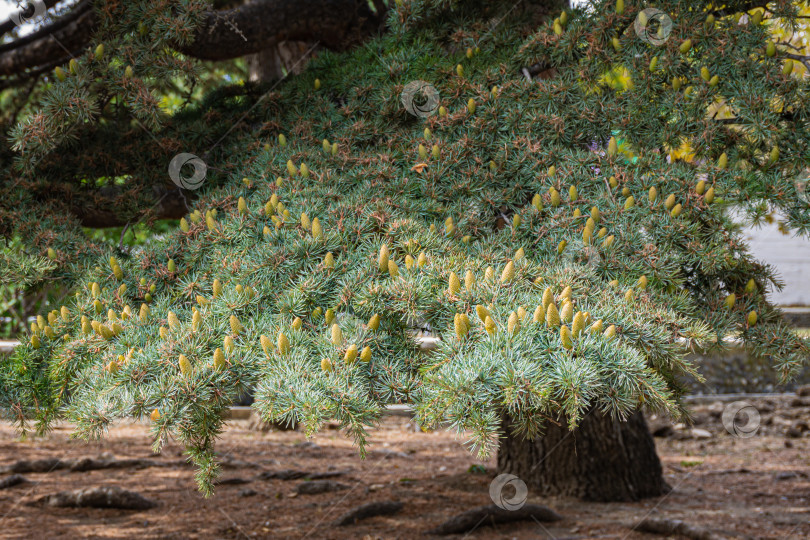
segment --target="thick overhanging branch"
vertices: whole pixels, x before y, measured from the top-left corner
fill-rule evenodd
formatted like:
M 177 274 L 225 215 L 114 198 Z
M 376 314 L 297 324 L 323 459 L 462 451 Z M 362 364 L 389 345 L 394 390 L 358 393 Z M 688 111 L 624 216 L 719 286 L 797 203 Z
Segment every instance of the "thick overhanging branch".
M 176 49 L 191 57 L 208 60 L 227 60 L 258 52 L 284 40 L 318 41 L 327 48 L 344 49 L 377 30 L 384 19 L 385 5 L 379 0 L 375 0 L 376 12 L 371 10 L 366 0 L 299 0 L 295 2 L 284 0 L 253 0 L 234 9 L 209 12 L 199 30 L 193 44 L 178 45 Z M 69 52 L 90 46 L 98 21 L 89 1 L 82 1 L 71 12 L 31 35 L 0 46 L 0 76 L 8 77 L 47 65 L 51 65 L 60 58 L 65 61 L 70 57 Z M 8 21 L 0 25 L 0 31 L 9 25 Z
M 281 41 L 291 40 L 308 41 L 318 41 L 327 48 L 342 50 L 378 28 L 384 8 L 381 2 L 377 15 L 373 13 L 365 0 L 301 0 L 294 2 L 282 0 L 254 0 L 243 6 L 230 10 L 209 13 L 193 44 L 187 47 L 177 47 L 181 51 L 196 58 L 211 60 L 224 60 L 259 52 Z

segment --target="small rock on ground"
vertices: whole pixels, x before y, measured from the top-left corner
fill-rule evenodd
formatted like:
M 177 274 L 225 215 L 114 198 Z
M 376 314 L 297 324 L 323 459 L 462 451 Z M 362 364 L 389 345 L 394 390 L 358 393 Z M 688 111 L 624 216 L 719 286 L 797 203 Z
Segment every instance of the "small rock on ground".
M 428 534 L 442 535 L 459 534 L 468 532 L 480 526 L 491 526 L 501 523 L 530 520 L 539 521 L 558 521 L 563 518 L 552 510 L 544 506 L 533 504 L 527 504 L 516 510 L 505 510 L 493 504 L 472 509 L 454 517 L 431 530 Z
M 334 481 L 324 480 L 317 480 L 315 481 L 305 482 L 296 486 L 296 493 L 310 495 L 342 490 L 347 489 L 349 486 Z
M 26 478 L 19 474 L 13 474 L 7 477 L 0 480 L 0 489 L 4 489 L 12 487 L 20 484 L 29 482 Z
M 361 520 L 377 516 L 394 514 L 400 511 L 404 506 L 402 502 L 396 501 L 379 501 L 365 504 L 353 509 L 342 516 L 336 522 L 336 526 L 343 526 L 355 524 Z
M 72 491 L 65 491 L 47 495 L 38 499 L 33 503 L 54 507 L 85 507 L 142 510 L 148 509 L 158 506 L 156 502 L 150 500 L 135 492 L 125 490 L 117 486 L 102 486 Z

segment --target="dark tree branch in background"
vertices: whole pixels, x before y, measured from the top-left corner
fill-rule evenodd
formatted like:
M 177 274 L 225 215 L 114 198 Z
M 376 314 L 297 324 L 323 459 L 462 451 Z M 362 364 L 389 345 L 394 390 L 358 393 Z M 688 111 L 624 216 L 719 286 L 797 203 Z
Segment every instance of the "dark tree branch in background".
M 366 0 L 299 0 L 295 2 L 284 0 L 254 0 L 232 11 L 210 12 L 195 41 L 191 46 L 178 48 L 183 52 L 196 58 L 211 60 L 224 60 L 259 52 L 281 41 L 297 40 L 302 41 L 318 41 L 330 49 L 343 49 L 379 28 L 381 15 L 372 13 Z M 240 33 L 235 32 L 225 21 L 232 23 L 239 29 Z
M 810 56 L 800 55 L 789 53 L 783 53 L 783 56 L 797 61 L 801 63 L 810 71 Z
M 0 91 L 7 89 L 7 88 L 20 87 L 22 83 L 33 78 L 37 78 L 43 74 L 52 71 L 55 67 L 63 64 L 65 60 L 61 59 L 39 66 L 35 69 L 20 73 L 13 77 L 0 79 Z M 80 50 L 76 50 L 72 54 L 73 57 L 81 54 Z
M 70 213 L 76 216 L 80 221 L 82 226 L 92 228 L 104 228 L 125 226 L 131 222 L 130 218 L 122 216 L 118 208 L 118 201 L 111 197 L 109 204 L 100 203 L 91 206 L 86 204 L 76 205 L 69 208 Z M 182 191 L 178 189 L 168 189 L 160 187 L 162 194 L 156 197 L 157 203 L 151 208 L 146 210 L 141 216 L 149 214 L 160 219 L 179 219 L 188 213 L 188 207 Z
M 195 58 L 210 60 L 227 60 L 258 52 L 284 40 L 318 41 L 330 49 L 344 49 L 378 30 L 385 16 L 385 7 L 382 2 L 376 0 L 377 12 L 370 10 L 367 0 L 299 0 L 295 2 L 284 0 L 253 0 L 234 9 L 209 12 L 193 44 L 176 48 L 181 52 Z M 11 76 L 45 65 L 52 65 L 56 59 L 69 60 L 69 55 L 65 49 L 72 51 L 90 46 L 97 22 L 90 0 L 83 0 L 66 15 L 31 35 L 0 46 L 0 76 Z M 0 31 L 8 26 L 13 23 L 9 21 L 0 25 Z

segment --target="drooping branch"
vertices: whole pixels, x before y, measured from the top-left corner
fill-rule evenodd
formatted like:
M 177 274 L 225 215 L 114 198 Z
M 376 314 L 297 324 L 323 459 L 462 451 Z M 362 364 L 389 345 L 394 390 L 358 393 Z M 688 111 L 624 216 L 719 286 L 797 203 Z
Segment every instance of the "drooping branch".
M 208 60 L 225 60 L 256 53 L 284 40 L 318 41 L 327 48 L 343 49 L 377 30 L 384 18 L 385 6 L 381 1 L 375 0 L 376 13 L 365 0 L 302 0 L 292 3 L 285 0 L 253 0 L 234 9 L 208 12 L 193 44 L 176 47 L 179 51 L 192 57 Z M 69 52 L 89 46 L 98 21 L 88 2 L 80 2 L 72 12 L 33 34 L 0 47 L 0 76 L 11 76 L 61 59 L 68 60 Z M 6 21 L 0 28 L 8 26 Z

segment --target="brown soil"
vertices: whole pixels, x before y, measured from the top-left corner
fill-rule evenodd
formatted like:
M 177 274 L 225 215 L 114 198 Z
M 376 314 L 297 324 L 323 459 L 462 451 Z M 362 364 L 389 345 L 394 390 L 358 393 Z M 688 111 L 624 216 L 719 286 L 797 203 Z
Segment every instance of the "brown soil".
M 458 513 L 492 502 L 487 491 L 494 474 L 494 460 L 479 462 L 471 456 L 460 441 L 447 432 L 419 433 L 404 418 L 390 417 L 371 434 L 373 443 L 365 462 L 338 430 L 325 430 L 307 442 L 302 432 L 262 432 L 249 429 L 248 421 L 231 420 L 218 446 L 224 460 L 223 479 L 243 479 L 249 482 L 219 485 L 213 497 L 205 499 L 196 491 L 193 467 L 182 466 L 23 474 L 32 482 L 0 490 L 0 538 L 220 538 L 405 539 L 423 537 L 425 532 Z M 702 428 L 711 432 L 711 438 L 687 438 L 682 429 L 656 441 L 668 481 L 674 489 L 669 495 L 636 503 L 585 503 L 568 499 L 540 499 L 529 492 L 529 501 L 549 506 L 565 518 L 554 523 L 527 522 L 479 528 L 466 537 L 473 539 L 600 538 L 644 539 L 657 537 L 629 529 L 645 517 L 679 519 L 731 538 L 809 539 L 810 533 L 810 431 L 790 437 L 773 428 L 748 439 L 733 438 L 723 428 L 710 406 L 696 407 Z M 146 458 L 172 462 L 183 455 L 180 446 L 168 445 L 158 457 L 151 453 L 147 425 L 130 423 L 114 427 L 105 441 L 90 444 L 69 439 L 71 426 L 62 425 L 46 438 L 20 440 L 10 426 L 0 423 L 0 467 L 21 459 L 97 456 L 108 451 L 119 458 Z M 46 508 L 25 504 L 53 492 L 114 484 L 158 502 L 160 506 L 146 511 Z M 348 471 L 331 479 L 348 488 L 314 495 L 296 495 L 295 489 L 303 480 L 258 480 L 260 472 L 293 469 L 315 472 Z M 353 526 L 337 527 L 333 523 L 348 510 L 371 501 L 403 501 L 404 507 L 398 514 L 371 518 Z M 771 415 L 808 420 L 810 406 L 783 403 L 769 409 L 763 404 L 763 425 L 774 426 Z

